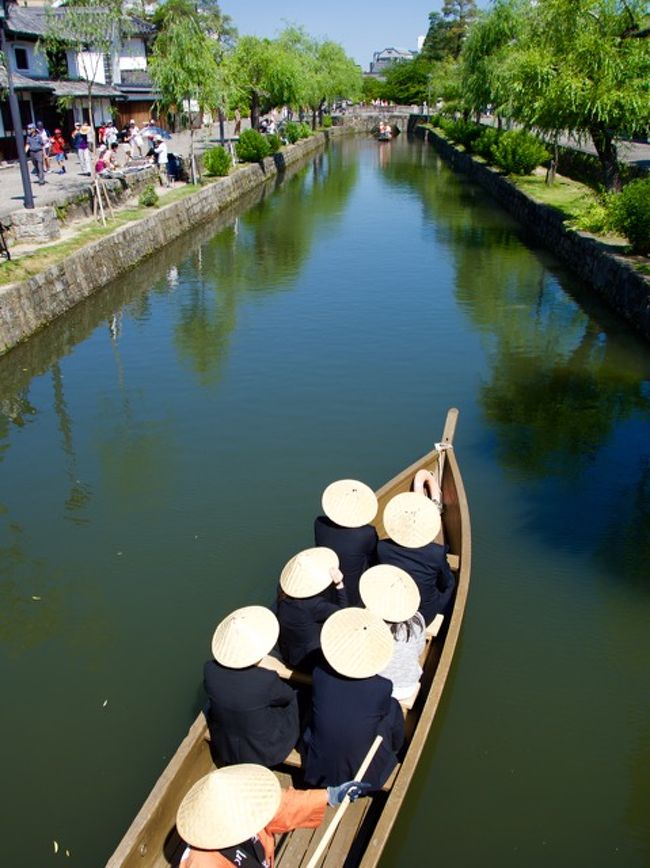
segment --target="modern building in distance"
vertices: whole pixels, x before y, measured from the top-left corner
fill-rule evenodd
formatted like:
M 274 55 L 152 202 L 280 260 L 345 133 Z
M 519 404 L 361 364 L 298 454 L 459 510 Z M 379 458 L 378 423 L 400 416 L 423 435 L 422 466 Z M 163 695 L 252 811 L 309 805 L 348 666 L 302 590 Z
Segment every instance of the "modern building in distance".
M 370 75 L 378 77 L 382 76 L 389 67 L 396 63 L 413 60 L 417 55 L 417 51 L 401 48 L 390 47 L 373 53 L 373 58 L 370 64 L 369 71 Z

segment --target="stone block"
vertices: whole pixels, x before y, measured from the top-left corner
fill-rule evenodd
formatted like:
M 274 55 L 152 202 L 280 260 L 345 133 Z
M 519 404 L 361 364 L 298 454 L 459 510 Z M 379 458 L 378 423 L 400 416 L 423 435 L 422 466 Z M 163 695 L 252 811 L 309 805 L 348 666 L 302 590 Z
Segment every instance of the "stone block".
M 11 217 L 13 233 L 17 243 L 29 241 L 49 242 L 58 239 L 61 235 L 55 209 L 49 206 L 31 209 L 25 209 L 11 213 Z

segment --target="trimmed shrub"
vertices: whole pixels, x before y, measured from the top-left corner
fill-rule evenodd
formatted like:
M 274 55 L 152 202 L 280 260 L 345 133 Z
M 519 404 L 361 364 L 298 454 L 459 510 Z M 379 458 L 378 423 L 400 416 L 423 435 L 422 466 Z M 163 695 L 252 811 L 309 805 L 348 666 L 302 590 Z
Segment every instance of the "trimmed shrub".
M 218 176 L 223 176 L 228 175 L 232 162 L 231 156 L 221 145 L 208 150 L 204 156 L 204 165 L 208 174 Z
M 500 131 L 492 127 L 485 127 L 477 139 L 473 143 L 473 151 L 489 162 L 494 162 L 494 149 L 501 135 Z
M 333 123 L 333 121 L 331 115 L 327 114 L 323 116 L 322 125 L 323 129 L 328 129 L 332 127 Z
M 615 228 L 628 238 L 631 244 L 634 252 L 646 255 L 650 255 L 650 177 L 633 181 L 626 185 L 618 195 L 612 197 L 612 220 Z
M 240 161 L 245 162 L 259 162 L 269 155 L 271 152 L 267 138 L 256 130 L 248 129 L 242 132 L 238 141 L 235 146 L 237 155 Z
M 588 203 L 577 217 L 574 224 L 577 229 L 597 234 L 605 234 L 615 229 L 613 218 L 613 211 L 612 204 L 613 196 L 609 195 Z
M 300 133 L 300 128 L 298 124 L 292 121 L 286 122 L 285 131 L 285 135 L 289 143 L 293 144 L 297 142 L 301 136 Z
M 299 129 L 299 138 L 302 139 L 310 137 L 312 134 L 312 130 L 309 124 L 302 122 L 298 125 Z
M 550 155 L 541 141 L 533 135 L 523 130 L 514 130 L 502 134 L 499 140 L 493 148 L 494 163 L 508 174 L 523 175 L 532 173 L 540 164 L 549 159 Z
M 270 149 L 270 153 L 274 154 L 279 151 L 282 144 L 282 142 L 279 135 L 275 134 L 267 134 L 266 138 Z
M 159 202 L 159 196 L 153 184 L 149 184 L 144 187 L 138 201 L 141 206 L 152 207 L 157 207 Z
M 454 143 L 462 145 L 468 151 L 472 151 L 474 141 L 479 138 L 482 132 L 482 128 L 478 125 L 472 122 L 461 120 L 457 120 L 449 125 L 446 134 Z

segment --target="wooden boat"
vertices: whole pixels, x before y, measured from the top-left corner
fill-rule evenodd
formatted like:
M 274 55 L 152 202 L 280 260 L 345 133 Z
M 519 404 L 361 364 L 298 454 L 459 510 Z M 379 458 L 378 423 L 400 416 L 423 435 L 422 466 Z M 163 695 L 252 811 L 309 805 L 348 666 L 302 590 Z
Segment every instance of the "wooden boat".
M 444 510 L 442 516 L 444 537 L 449 549 L 449 562 L 458 582 L 452 615 L 437 636 L 431 638 L 424 653 L 422 677 L 419 692 L 405 708 L 406 744 L 402 759 L 381 791 L 351 803 L 327 847 L 320 865 L 330 868 L 374 868 L 378 863 L 406 795 L 433 722 L 450 668 L 460 631 L 467 597 L 470 576 L 471 542 L 469 512 L 459 468 L 453 448 L 440 453 L 435 449 L 388 481 L 378 492 L 379 510 L 375 523 L 380 539 L 386 535 L 381 519 L 386 502 L 397 493 L 409 490 L 416 470 L 423 468 L 433 470 L 441 461 Z M 175 815 L 182 798 L 194 782 L 214 768 L 209 748 L 209 735 L 202 713 L 194 723 L 105 868 L 167 868 L 178 865 L 184 846 L 175 829 Z M 327 828 L 333 809 L 329 809 L 320 829 L 299 829 L 286 834 L 277 843 L 275 861 L 276 868 L 305 868 Z M 299 756 L 293 752 L 277 773 L 284 787 L 300 780 Z M 452 409 L 448 413 L 441 442 L 452 444 L 459 411 Z

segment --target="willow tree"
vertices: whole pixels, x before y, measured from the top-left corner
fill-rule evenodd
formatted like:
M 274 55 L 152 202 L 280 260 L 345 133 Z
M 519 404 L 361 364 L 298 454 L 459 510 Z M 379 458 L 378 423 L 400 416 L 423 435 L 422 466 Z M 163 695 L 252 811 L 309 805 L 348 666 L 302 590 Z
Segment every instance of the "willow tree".
M 182 16 L 170 15 L 157 36 L 149 62 L 150 74 L 160 92 L 159 104 L 166 110 L 182 110 L 187 107 L 190 123 L 190 161 L 192 181 L 196 183 L 196 173 L 194 153 L 194 126 L 192 122 L 192 105 L 197 105 L 200 113 L 219 104 L 221 96 L 221 72 L 212 40 L 201 27 L 199 19 L 193 16 Z
M 279 105 L 296 105 L 299 101 L 301 90 L 301 80 L 304 73 L 298 53 L 275 41 L 249 36 L 240 38 L 233 52 L 228 55 L 224 64 L 224 74 L 229 76 L 240 99 L 249 104 L 251 127 L 258 128 L 260 115 Z
M 316 128 L 316 122 L 322 123 L 323 108 L 329 103 L 343 99 L 359 99 L 362 91 L 362 74 L 354 60 L 347 56 L 342 46 L 334 41 L 313 39 L 302 28 L 288 27 L 278 36 L 278 43 L 285 51 L 295 54 L 300 72 L 298 84 L 298 100 L 301 106 L 308 106 L 312 113 L 312 127 Z
M 522 31 L 503 58 L 502 72 L 514 120 L 549 131 L 563 130 L 579 138 L 591 137 L 601 163 L 606 189 L 613 190 L 621 188 L 615 140 L 629 131 L 646 128 L 650 122 L 650 48 L 647 6 L 646 0 L 540 0 L 526 6 Z

